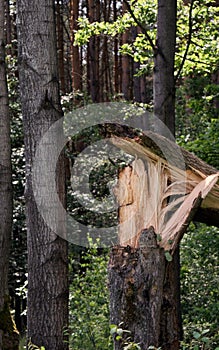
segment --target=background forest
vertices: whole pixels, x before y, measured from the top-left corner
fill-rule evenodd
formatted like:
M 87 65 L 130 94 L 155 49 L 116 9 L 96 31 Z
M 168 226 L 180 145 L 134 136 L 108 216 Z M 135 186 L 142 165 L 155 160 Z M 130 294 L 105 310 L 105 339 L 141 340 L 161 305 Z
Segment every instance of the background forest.
M 58 62 L 62 106 L 64 113 L 91 103 L 125 100 L 144 107 L 151 111 L 153 107 L 153 48 L 149 38 L 155 43 L 157 21 L 156 1 L 77 0 L 63 1 L 55 1 Z M 189 150 L 214 167 L 219 169 L 219 0 L 179 0 L 177 11 L 177 33 L 175 59 L 176 105 L 176 139 L 179 145 Z M 219 242 L 218 228 L 193 222 L 181 243 L 181 293 L 184 334 L 182 349 L 219 349 L 219 264 L 218 260 Z M 6 50 L 7 75 L 10 107 L 14 203 L 13 230 L 11 244 L 9 276 L 9 289 L 15 322 L 22 338 L 20 348 L 24 349 L 26 325 L 27 259 L 24 196 L 25 173 L 24 166 L 24 148 L 21 110 L 19 96 L 16 19 L 16 2 L 7 0 L 7 5 L 5 18 L 7 43 Z M 109 304 L 107 288 L 107 273 L 108 249 L 98 249 L 96 243 L 90 239 L 90 249 L 69 245 L 70 291 L 70 349 L 75 350 L 103 350 L 112 349 L 112 335 L 119 330 L 109 326 Z M 139 349 L 136 344 L 126 343 L 124 349 Z M 124 329 L 119 334 L 122 338 Z

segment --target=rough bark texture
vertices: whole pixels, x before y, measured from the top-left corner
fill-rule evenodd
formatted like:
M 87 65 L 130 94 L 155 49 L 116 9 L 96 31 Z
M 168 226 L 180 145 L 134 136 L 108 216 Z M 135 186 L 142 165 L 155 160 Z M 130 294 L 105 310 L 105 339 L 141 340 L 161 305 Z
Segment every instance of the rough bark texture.
M 127 55 L 122 55 L 121 62 L 122 60 L 122 93 L 125 100 L 130 100 L 130 57 Z M 126 31 L 122 34 L 122 45 L 125 44 L 127 44 L 129 41 L 129 33 L 130 32 Z M 123 13 L 125 13 L 127 9 L 127 7 L 124 1 L 123 2 Z
M 94 103 L 99 102 L 99 87 L 98 78 L 99 74 L 97 56 L 99 54 L 98 49 L 98 38 L 94 36 L 92 37 L 91 37 L 88 45 L 89 55 L 89 77 L 90 81 L 89 82 L 90 92 L 92 100 Z M 94 22 L 96 19 L 96 9 L 97 11 L 94 0 L 88 0 L 89 18 L 90 23 Z
M 125 330 L 132 332 L 126 336 L 131 338 L 130 340 L 140 344 L 141 350 L 146 350 L 151 345 L 156 347 L 161 346 L 165 350 L 174 350 L 178 348 L 179 344 L 179 331 L 177 319 L 172 318 L 173 313 L 171 309 L 179 306 L 174 304 L 175 297 L 169 298 L 169 271 L 172 264 L 166 261 L 163 249 L 159 248 L 153 228 L 151 227 L 147 230 L 142 230 L 139 242 L 139 248 L 117 246 L 112 248 L 109 265 L 109 278 L 111 323 L 118 325 L 122 322 L 121 327 Z M 122 350 L 124 345 L 122 340 L 114 342 L 115 350 Z
M 201 206 L 208 207 L 209 211 L 219 209 L 219 187 L 217 183 L 219 175 L 216 170 L 188 152 L 181 149 L 168 139 L 151 132 L 144 134 L 139 133 L 130 128 L 119 125 L 113 125 L 105 124 L 105 133 L 113 138 L 113 143 L 128 153 L 135 156 L 135 160 L 120 172 L 119 179 L 115 192 L 119 207 L 119 240 L 120 246 L 112 249 L 109 267 L 109 281 L 111 308 L 111 323 L 118 325 L 122 323 L 122 328 L 131 331 L 131 340 L 140 343 L 142 349 L 147 350 L 148 345 L 159 346 L 166 350 L 175 350 L 179 349 L 182 332 L 181 328 L 179 272 L 179 252 L 178 245 L 187 226 Z M 152 229 L 148 229 L 152 224 L 156 229 L 156 233 L 160 235 L 161 241 L 157 244 L 155 239 L 149 239 Z M 176 208 L 172 211 L 171 196 L 179 195 L 183 194 Z M 164 258 L 166 249 L 173 254 L 171 262 L 167 262 Z M 122 349 L 123 341 L 117 342 L 115 337 L 114 344 L 116 350 Z M 158 286 L 152 287 L 155 280 Z
M 119 67 L 118 46 L 119 43 L 118 36 L 115 36 L 114 41 L 114 88 L 115 94 L 116 96 L 119 92 Z M 117 1 L 115 0 L 113 0 L 113 17 L 114 23 L 117 19 Z
M 35 1 L 19 0 L 17 4 L 17 19 L 19 54 L 19 74 L 25 141 L 26 185 L 25 191 L 27 224 L 28 266 L 28 290 L 27 337 L 38 346 L 43 346 L 48 350 L 63 350 L 68 348 L 63 333 L 68 324 L 68 275 L 67 242 L 52 232 L 43 219 L 38 210 L 33 193 L 32 176 L 31 171 L 37 145 L 44 134 L 53 123 L 62 117 L 59 94 L 56 41 L 54 7 L 54 2 L 50 0 L 40 0 Z M 64 179 L 62 157 L 61 157 L 56 169 L 57 182 L 57 191 L 62 202 L 64 202 Z M 54 134 L 51 143 L 55 150 L 58 135 Z
M 4 0 L 0 0 L 0 196 L 1 200 L 0 211 L 0 289 L 0 349 L 9 350 L 17 350 L 19 345 L 19 336 L 11 316 L 9 307 L 8 280 L 9 251 L 12 226 L 12 180 L 11 157 L 10 134 L 10 124 L 8 98 L 7 82 L 6 77 L 5 50 L 5 6 L 6 2 Z
M 72 72 L 72 84 L 73 92 L 81 91 L 82 89 L 82 69 L 80 57 L 79 48 L 78 46 L 74 46 L 74 40 L 75 32 L 78 28 L 79 7 L 79 0 L 71 0 L 70 3 L 70 10 L 71 16 L 70 20 L 71 38 L 71 52 Z
M 56 5 L 56 9 L 57 29 L 57 40 L 58 56 L 58 60 L 59 74 L 61 91 L 64 93 L 66 93 L 65 75 L 64 58 L 64 39 L 63 18 L 62 9 L 63 5 L 61 0 L 61 2 L 58 0 Z
M 156 41 L 157 50 L 154 61 L 154 113 L 170 130 L 174 135 L 175 127 L 175 93 L 174 70 L 175 43 L 176 41 L 176 0 L 158 0 L 158 8 L 157 31 L 157 43 Z M 162 129 L 158 132 L 162 134 Z

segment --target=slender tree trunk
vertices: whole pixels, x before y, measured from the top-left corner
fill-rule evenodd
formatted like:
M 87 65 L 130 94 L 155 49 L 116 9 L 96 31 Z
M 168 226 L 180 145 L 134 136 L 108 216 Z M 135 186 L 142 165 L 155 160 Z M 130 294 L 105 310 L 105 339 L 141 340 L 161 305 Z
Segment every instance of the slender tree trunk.
M 117 95 L 119 92 L 119 64 L 118 49 L 119 39 L 118 41 L 118 36 L 115 36 L 114 41 L 114 91 L 115 95 Z M 113 0 L 113 17 L 114 23 L 117 19 L 117 1 L 115 0 Z
M 121 62 L 122 60 L 122 93 L 125 100 L 129 100 L 130 98 L 130 60 L 128 56 L 129 55 L 122 55 Z M 122 44 L 127 43 L 128 38 L 128 34 L 127 32 L 122 35 Z
M 121 62 L 122 60 L 122 93 L 125 100 L 129 100 L 130 98 L 130 59 L 128 55 L 122 55 Z M 129 39 L 129 33 L 130 32 L 126 31 L 122 34 L 122 45 L 128 43 Z M 127 9 L 127 7 L 124 1 L 123 3 L 123 12 L 124 14 Z
M 99 74 L 97 62 L 97 51 L 98 47 L 97 43 L 98 43 L 97 39 L 94 35 L 93 37 L 91 37 L 88 45 L 89 55 L 89 80 L 90 94 L 93 102 L 99 102 L 99 87 L 98 78 Z M 90 23 L 94 22 L 96 18 L 95 4 L 95 0 L 88 0 L 88 15 Z
M 82 90 L 82 67 L 80 57 L 80 53 L 79 48 L 78 46 L 74 46 L 74 40 L 75 32 L 78 28 L 79 7 L 79 0 L 71 0 L 70 3 L 70 20 L 71 40 L 71 51 L 72 71 L 72 86 L 73 92 L 80 91 Z
M 154 113 L 170 130 L 174 135 L 175 129 L 175 93 L 174 70 L 175 45 L 176 39 L 176 20 L 177 0 L 158 0 L 157 36 L 157 52 L 155 53 L 154 66 Z
M 150 90 L 149 86 L 146 86 L 147 82 L 145 75 L 145 74 L 140 77 L 140 86 L 141 98 L 141 102 L 145 103 L 149 103 L 151 101 L 151 97 L 148 95 L 151 95 L 147 92 Z
M 10 12 L 10 5 L 9 0 L 6 0 L 6 20 L 7 24 L 6 29 L 6 40 L 7 44 L 11 44 L 12 42 L 12 24 Z
M 9 350 L 17 350 L 19 345 L 19 339 L 18 334 L 10 313 L 10 304 L 8 287 L 9 252 L 12 227 L 12 179 L 11 156 L 10 133 L 10 127 L 9 106 L 6 74 L 5 51 L 5 46 L 6 42 L 5 33 L 5 0 L 0 0 L 0 92 L 1 90 L 0 97 L 0 196 L 1 200 L 0 211 L 0 280 L 0 349 Z
M 176 38 L 177 0 L 158 0 L 157 37 L 157 51 L 154 62 L 154 110 L 155 116 L 159 118 L 169 129 L 171 133 L 175 136 L 175 87 L 174 74 L 175 52 Z M 180 307 L 180 262 L 179 247 L 174 254 L 172 262 L 168 264 L 166 271 L 166 275 L 164 287 L 164 295 L 162 307 L 162 316 L 161 321 L 164 326 L 162 336 L 162 342 L 169 344 L 168 338 L 171 339 L 171 333 L 174 326 L 175 325 L 177 332 L 176 342 L 172 348 L 177 350 L 177 345 L 179 348 L 179 340 L 182 339 L 182 325 Z M 162 126 L 158 131 L 159 133 L 163 134 Z
M 140 63 L 133 60 L 133 100 L 136 102 L 142 102 L 141 99 L 141 78 L 137 76 L 136 75 L 140 67 Z M 133 42 L 135 41 L 138 33 L 138 27 L 132 27 L 131 31 L 132 35 L 132 38 Z
M 57 28 L 58 54 L 58 64 L 59 70 L 60 84 L 61 90 L 64 94 L 66 92 L 65 79 L 64 59 L 64 37 L 63 26 L 63 22 L 62 5 L 63 7 L 62 1 L 57 1 L 56 8 Z
M 30 341 L 38 346 L 43 346 L 48 350 L 64 350 L 68 348 L 63 332 L 68 325 L 68 273 L 67 242 L 51 230 L 40 214 L 36 204 L 33 192 L 32 174 L 31 172 L 37 145 L 51 125 L 62 117 L 60 104 L 56 41 L 54 4 L 52 0 L 39 0 L 35 1 L 17 0 L 17 18 L 19 57 L 19 73 L 25 144 L 26 178 L 25 198 L 26 202 L 28 261 L 28 290 L 27 323 L 27 336 Z M 63 157 L 60 157 L 56 170 L 56 177 L 57 191 L 64 206 L 65 191 L 64 166 Z M 51 143 L 55 150 L 58 137 L 55 133 Z

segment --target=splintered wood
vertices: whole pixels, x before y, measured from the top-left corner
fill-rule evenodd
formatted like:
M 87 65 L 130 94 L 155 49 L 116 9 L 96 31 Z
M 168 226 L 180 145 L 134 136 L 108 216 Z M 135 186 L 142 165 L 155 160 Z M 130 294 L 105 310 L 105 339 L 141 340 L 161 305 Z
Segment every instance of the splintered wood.
M 159 156 L 147 147 L 135 142 L 135 140 L 126 138 L 125 139 L 114 137 L 113 143 L 127 152 L 136 156 L 135 160 L 129 165 L 120 171 L 118 181 L 114 190 L 119 206 L 119 244 L 122 246 L 129 246 L 137 248 L 139 245 L 139 238 L 142 230 L 147 229 L 152 225 L 158 237 L 158 244 L 166 250 L 174 252 L 186 229 L 196 213 L 203 209 L 207 209 L 210 217 L 212 211 L 219 213 L 219 184 L 218 186 L 219 173 L 197 158 L 183 150 L 183 162 L 185 159 L 185 168 L 176 166 L 170 163 L 165 159 Z M 216 218 L 216 224 L 219 223 Z
M 138 242 L 139 236 L 143 228 L 147 228 L 152 225 L 157 233 L 159 231 L 160 223 L 160 217 L 162 209 L 165 205 L 166 200 L 160 201 L 167 185 L 168 177 L 167 171 L 163 168 L 159 162 L 155 164 L 148 162 L 148 164 L 144 163 L 141 159 L 136 159 L 132 164 L 120 172 L 119 179 L 116 187 L 115 192 L 119 205 L 119 218 L 120 222 L 119 235 L 120 245 L 129 245 L 133 247 L 138 246 Z

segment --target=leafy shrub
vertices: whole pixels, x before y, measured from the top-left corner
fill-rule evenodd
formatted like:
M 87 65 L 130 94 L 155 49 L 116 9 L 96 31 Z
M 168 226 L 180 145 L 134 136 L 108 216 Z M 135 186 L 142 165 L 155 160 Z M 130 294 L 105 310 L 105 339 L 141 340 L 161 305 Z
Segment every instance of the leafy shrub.
M 219 266 L 218 261 L 219 239 L 219 230 L 214 227 L 208 227 L 202 224 L 191 224 L 188 232 L 184 237 L 181 244 L 181 286 L 182 308 L 185 344 L 188 346 L 182 349 L 196 349 L 195 346 L 202 345 L 201 349 L 214 349 L 219 343 L 219 295 L 218 284 Z
M 91 239 L 89 237 L 90 248 L 82 254 L 82 260 L 77 271 L 74 275 L 70 288 L 70 346 L 72 350 L 109 350 L 112 346 L 112 341 L 110 337 L 109 320 L 109 308 L 107 284 L 106 275 L 107 277 L 107 264 L 108 256 L 107 251 L 100 255 L 97 248 L 97 244 L 92 243 Z M 78 263 L 73 261 L 72 263 Z

